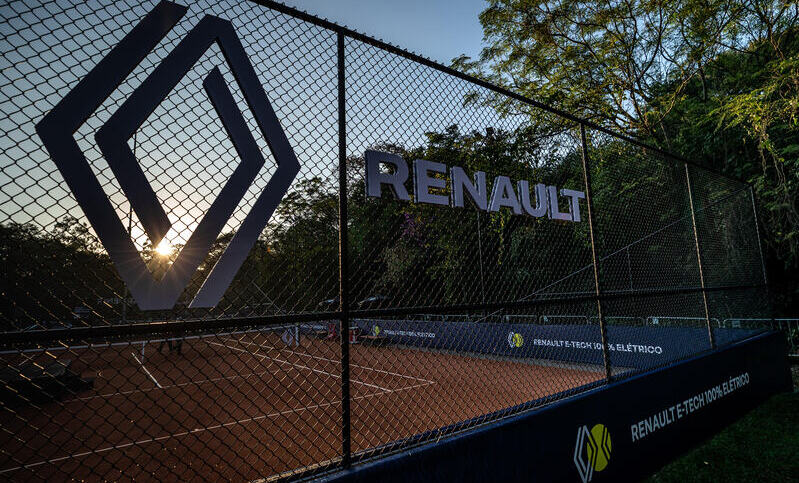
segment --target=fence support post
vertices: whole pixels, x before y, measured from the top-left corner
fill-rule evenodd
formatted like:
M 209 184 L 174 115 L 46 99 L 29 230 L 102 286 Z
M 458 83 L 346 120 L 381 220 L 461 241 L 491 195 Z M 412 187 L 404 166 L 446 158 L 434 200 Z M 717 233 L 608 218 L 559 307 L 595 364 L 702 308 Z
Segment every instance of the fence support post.
M 612 377 L 612 373 L 609 354 L 606 324 L 602 309 L 601 294 L 601 289 L 599 279 L 599 269 L 596 248 L 594 228 L 595 224 L 594 220 L 593 199 L 591 185 L 591 174 L 589 166 L 590 162 L 584 124 L 580 123 L 580 130 L 582 154 L 582 164 L 586 194 L 586 198 L 592 258 L 595 287 L 595 298 L 599 320 L 604 366 L 605 370 L 606 382 L 610 382 Z
M 777 323 L 775 315 L 776 310 L 768 282 L 765 261 L 762 248 L 761 237 L 759 227 L 759 219 L 757 213 L 758 207 L 753 187 L 750 184 L 749 188 L 751 200 L 755 227 L 762 272 L 762 276 L 768 310 L 772 328 L 777 328 L 782 329 L 782 327 Z M 788 333 L 790 333 L 790 326 L 786 327 Z M 790 347 L 791 341 L 790 336 L 788 341 Z
M 762 248 L 760 232 L 759 227 L 759 219 L 757 213 L 757 204 L 753 188 L 750 184 L 749 190 L 752 203 L 752 207 L 757 240 L 758 248 L 761 264 L 763 283 L 767 288 L 768 286 L 767 274 L 766 270 L 765 261 Z
M 349 309 L 348 292 L 347 219 L 346 129 L 345 74 L 345 37 L 340 30 L 337 34 L 338 95 L 339 168 L 339 293 L 340 329 L 342 412 L 342 466 L 347 469 L 351 463 L 350 365 L 349 364 Z
M 701 251 L 695 215 L 695 211 L 690 173 L 689 168 L 687 163 L 683 163 L 685 171 L 687 187 L 688 189 L 689 201 L 696 254 L 699 272 L 701 290 L 710 345 L 711 349 L 715 349 L 716 345 L 711 323 L 710 318 L 705 281 L 704 279 L 703 264 L 701 255 Z

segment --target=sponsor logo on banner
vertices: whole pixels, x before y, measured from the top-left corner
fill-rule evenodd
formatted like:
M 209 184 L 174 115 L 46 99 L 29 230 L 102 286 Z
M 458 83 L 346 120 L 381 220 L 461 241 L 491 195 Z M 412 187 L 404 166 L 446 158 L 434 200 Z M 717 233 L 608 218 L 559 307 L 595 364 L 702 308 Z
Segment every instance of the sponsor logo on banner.
M 432 339 L 436 337 L 436 334 L 432 332 L 426 332 L 410 330 L 390 329 L 385 329 L 377 325 L 373 325 L 371 331 L 372 335 L 377 336 L 383 334 L 387 336 L 400 336 L 425 339 Z
M 292 329 L 291 328 L 287 328 L 283 333 L 281 338 L 284 343 L 288 346 L 290 346 L 295 343 L 294 333 Z
M 522 334 L 514 332 L 509 332 L 507 339 L 508 344 L 512 348 L 520 348 L 524 344 L 524 340 Z
M 36 131 L 141 310 L 172 309 L 262 168 L 265 160 L 219 68 L 213 67 L 203 81 L 204 89 L 241 160 L 161 280 L 154 278 L 73 135 L 118 88 L 139 63 L 154 50 L 186 13 L 187 7 L 163 0 L 139 22 L 36 126 Z M 94 135 L 97 145 L 142 225 L 151 245 L 157 246 L 173 226 L 128 141 L 209 48 L 216 44 L 221 51 L 255 121 L 277 163 L 277 168 L 224 251 L 205 279 L 188 307 L 214 307 L 222 297 L 299 171 L 299 164 L 231 22 L 206 14 L 103 124 Z
M 574 462 L 583 483 L 591 482 L 594 472 L 602 472 L 608 466 L 611 456 L 611 438 L 607 427 L 602 424 L 596 424 L 589 430 L 588 426 L 584 425 L 578 428 L 574 452 Z

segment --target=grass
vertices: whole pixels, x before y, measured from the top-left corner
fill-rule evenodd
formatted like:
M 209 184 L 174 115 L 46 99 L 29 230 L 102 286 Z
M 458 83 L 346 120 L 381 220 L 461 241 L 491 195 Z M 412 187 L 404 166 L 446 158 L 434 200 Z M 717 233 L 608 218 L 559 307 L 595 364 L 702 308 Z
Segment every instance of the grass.
M 703 444 L 664 467 L 646 481 L 651 483 L 720 482 L 738 482 L 771 481 L 778 482 L 799 481 L 799 391 L 775 396 Z M 795 367 L 793 372 L 795 390 L 799 384 L 799 368 Z

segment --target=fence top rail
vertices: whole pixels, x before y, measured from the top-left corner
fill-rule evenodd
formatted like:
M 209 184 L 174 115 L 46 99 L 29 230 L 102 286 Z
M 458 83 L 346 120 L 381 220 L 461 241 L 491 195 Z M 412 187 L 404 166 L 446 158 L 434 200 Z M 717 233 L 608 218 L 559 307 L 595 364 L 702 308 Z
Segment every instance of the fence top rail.
M 204 318 L 144 323 L 92 326 L 39 330 L 8 332 L 0 332 L 0 348 L 12 347 L 17 344 L 45 344 L 81 340 L 102 337 L 125 337 L 200 331 L 229 330 L 286 323 L 303 323 L 338 320 L 344 315 L 342 311 L 329 311 L 263 316 L 208 319 Z M 704 288 L 695 287 L 615 292 L 605 292 L 599 296 L 593 294 L 569 297 L 543 298 L 528 300 L 481 303 L 350 310 L 347 314 L 350 319 L 389 316 L 397 316 L 423 313 L 436 314 L 445 314 L 454 312 L 553 306 L 578 304 L 593 301 L 599 298 L 603 300 L 622 300 L 638 297 L 648 298 L 705 292 L 719 292 L 746 289 L 761 288 L 765 285 L 736 285 Z
M 794 322 L 799 323 L 799 318 L 757 318 L 735 317 L 725 318 L 724 321 L 751 321 L 756 322 L 754 321 L 771 322 L 789 322 L 787 323 Z
M 271 9 L 378 48 L 492 91 L 603 133 L 644 149 L 658 154 L 676 161 L 685 163 L 735 181 L 751 186 L 749 182 L 720 170 L 697 162 L 667 151 L 631 137 L 617 132 L 588 120 L 486 81 L 474 76 L 457 70 L 402 48 L 351 29 L 328 20 L 272 0 L 248 0 L 248 1 Z

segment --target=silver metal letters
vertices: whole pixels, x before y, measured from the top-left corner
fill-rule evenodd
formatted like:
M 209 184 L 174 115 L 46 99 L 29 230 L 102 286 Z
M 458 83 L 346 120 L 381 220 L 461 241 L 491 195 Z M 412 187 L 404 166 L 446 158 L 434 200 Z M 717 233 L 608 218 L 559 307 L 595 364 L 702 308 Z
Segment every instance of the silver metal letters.
M 476 171 L 472 177 L 460 166 L 448 167 L 443 163 L 416 158 L 413 162 L 413 184 L 414 202 L 463 208 L 466 204 L 465 193 L 479 211 L 499 212 L 503 207 L 510 209 L 513 214 L 540 217 L 546 216 L 551 219 L 581 223 L 580 200 L 585 200 L 585 192 L 537 183 L 533 185 L 534 197 L 531 193 L 531 181 L 519 179 L 516 184 L 507 176 L 499 175 L 494 178 L 489 199 L 486 172 Z M 411 202 L 407 186 L 410 171 L 406 161 L 396 154 L 367 150 L 365 156 L 365 169 L 366 193 L 367 197 L 382 198 L 382 186 L 387 186 L 395 199 Z M 568 201 L 568 210 L 562 212 L 558 203 L 565 197 Z M 448 179 L 437 175 L 448 175 Z

